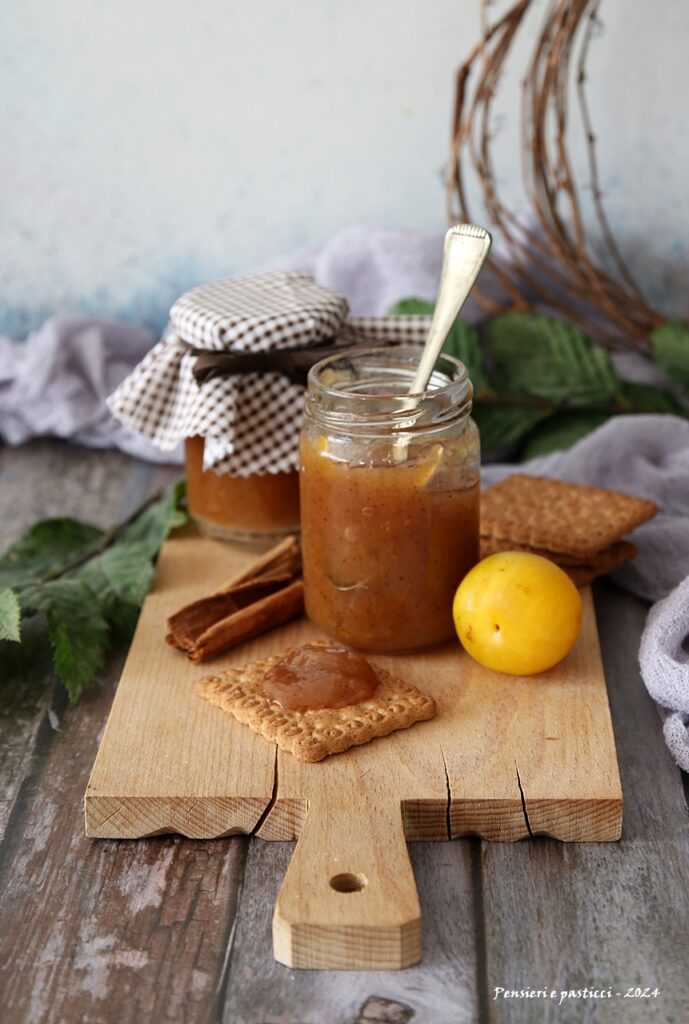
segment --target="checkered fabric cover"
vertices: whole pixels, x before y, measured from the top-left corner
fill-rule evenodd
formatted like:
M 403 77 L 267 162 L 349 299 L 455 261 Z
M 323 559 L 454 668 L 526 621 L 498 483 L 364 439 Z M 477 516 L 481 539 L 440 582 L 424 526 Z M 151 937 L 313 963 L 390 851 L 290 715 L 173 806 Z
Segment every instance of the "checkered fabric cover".
M 423 343 L 431 318 L 422 316 L 347 319 L 348 306 L 345 298 L 298 272 L 278 272 L 240 279 L 228 279 L 197 288 L 182 296 L 171 309 L 169 331 L 108 399 L 109 407 L 118 420 L 149 438 L 164 451 L 172 451 L 183 438 L 200 435 L 205 438 L 204 468 L 243 476 L 289 471 L 298 467 L 298 441 L 302 417 L 304 389 L 278 373 L 255 373 L 217 377 L 198 385 L 192 373 L 196 356 L 189 348 L 245 352 L 300 348 L 336 339 L 345 345 L 369 341 L 374 345 L 394 342 Z

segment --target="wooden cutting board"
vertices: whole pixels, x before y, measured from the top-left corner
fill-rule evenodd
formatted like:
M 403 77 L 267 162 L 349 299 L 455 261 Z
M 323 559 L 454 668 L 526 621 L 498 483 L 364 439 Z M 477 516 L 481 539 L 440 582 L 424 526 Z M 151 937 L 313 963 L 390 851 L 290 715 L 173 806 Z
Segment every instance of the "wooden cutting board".
M 85 795 L 86 834 L 97 838 L 134 838 L 172 832 L 199 839 L 248 832 L 267 840 L 299 840 L 277 900 L 273 923 L 274 956 L 291 967 L 398 969 L 419 961 L 421 953 L 421 914 L 405 841 L 444 841 L 469 833 L 499 841 L 513 841 L 540 833 L 566 841 L 611 841 L 621 834 L 622 796 L 591 593 L 584 589 L 584 620 L 578 644 L 561 666 L 535 678 L 513 678 L 491 673 L 473 662 L 455 643 L 416 655 L 374 657 L 374 661 L 434 696 L 438 706 L 437 718 L 312 765 L 300 763 L 195 695 L 194 680 L 232 665 L 256 659 L 320 635 L 306 620 L 297 621 L 204 666 L 196 666 L 164 644 L 165 618 L 181 606 L 221 585 L 255 558 L 238 548 L 201 537 L 190 527 L 166 543 L 160 555 L 156 587 L 146 600 Z

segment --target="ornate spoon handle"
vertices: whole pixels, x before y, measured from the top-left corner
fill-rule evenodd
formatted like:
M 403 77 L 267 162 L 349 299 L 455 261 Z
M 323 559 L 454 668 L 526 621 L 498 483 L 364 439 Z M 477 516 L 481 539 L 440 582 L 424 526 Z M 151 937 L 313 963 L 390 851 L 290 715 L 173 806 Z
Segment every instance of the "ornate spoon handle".
M 422 356 L 409 394 L 420 394 L 425 391 L 439 355 L 455 319 L 465 302 L 490 249 L 492 236 L 484 229 L 470 224 L 462 224 L 451 228 L 446 234 L 444 246 L 444 255 L 439 288 L 434 313 Z

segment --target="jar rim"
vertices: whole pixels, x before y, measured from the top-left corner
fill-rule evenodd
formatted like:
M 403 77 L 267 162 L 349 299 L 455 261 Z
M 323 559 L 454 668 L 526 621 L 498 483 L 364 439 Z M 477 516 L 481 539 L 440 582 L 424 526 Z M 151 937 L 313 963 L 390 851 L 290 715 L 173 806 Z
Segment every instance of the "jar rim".
M 307 413 L 334 427 L 386 427 L 404 431 L 441 428 L 468 416 L 471 411 L 473 390 L 465 365 L 455 357 L 442 353 L 437 362 L 427 389 L 422 392 L 410 392 L 423 347 L 419 345 L 381 345 L 346 348 L 317 362 L 309 371 L 306 398 Z M 337 382 L 328 379 L 328 370 L 336 375 L 339 369 L 342 377 Z
M 412 355 L 419 358 L 423 350 L 423 345 L 379 345 L 375 346 L 356 346 L 345 348 L 340 352 L 329 355 L 312 366 L 309 371 L 307 381 L 308 386 L 333 397 L 339 397 L 346 393 L 341 388 L 328 386 L 318 379 L 318 375 L 338 362 L 355 358 L 374 357 L 380 355 Z M 404 397 L 414 397 L 421 400 L 428 396 L 438 397 L 439 393 L 459 384 L 470 384 L 467 369 L 464 363 L 447 353 L 442 352 L 438 358 L 430 381 L 439 376 L 448 376 L 437 369 L 440 363 L 448 363 L 457 373 L 442 386 L 428 387 L 422 392 L 407 392 Z M 367 395 L 357 393 L 357 397 L 365 400 L 400 399 L 401 394 L 377 392 Z

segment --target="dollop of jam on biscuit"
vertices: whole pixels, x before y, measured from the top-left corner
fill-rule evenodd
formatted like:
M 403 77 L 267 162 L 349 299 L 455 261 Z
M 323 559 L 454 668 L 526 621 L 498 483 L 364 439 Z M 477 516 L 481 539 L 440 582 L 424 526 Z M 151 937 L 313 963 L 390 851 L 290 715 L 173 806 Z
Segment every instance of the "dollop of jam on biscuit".
M 320 710 L 328 708 L 340 708 L 363 702 L 371 698 L 378 684 L 378 678 L 372 665 L 361 655 L 338 646 L 324 646 L 320 644 L 306 644 L 288 651 L 279 661 L 268 668 L 263 678 L 262 691 L 266 698 L 286 710 L 295 711 Z

